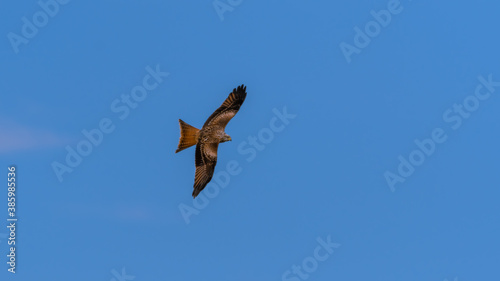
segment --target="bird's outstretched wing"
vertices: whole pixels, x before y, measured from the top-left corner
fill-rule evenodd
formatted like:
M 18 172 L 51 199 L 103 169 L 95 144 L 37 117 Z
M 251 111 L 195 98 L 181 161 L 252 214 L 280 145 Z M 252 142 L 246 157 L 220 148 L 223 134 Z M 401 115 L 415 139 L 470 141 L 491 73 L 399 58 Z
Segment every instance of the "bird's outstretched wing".
M 194 189 L 192 194 L 194 198 L 202 191 L 212 178 L 217 160 L 217 155 L 218 143 L 202 143 L 196 145 L 195 161 L 196 169 L 195 176 Z
M 207 126 L 218 125 L 224 128 L 232 118 L 233 118 L 240 108 L 246 97 L 246 86 L 242 85 L 236 88 L 230 93 L 228 97 L 224 102 L 207 120 L 204 125 L 204 127 Z

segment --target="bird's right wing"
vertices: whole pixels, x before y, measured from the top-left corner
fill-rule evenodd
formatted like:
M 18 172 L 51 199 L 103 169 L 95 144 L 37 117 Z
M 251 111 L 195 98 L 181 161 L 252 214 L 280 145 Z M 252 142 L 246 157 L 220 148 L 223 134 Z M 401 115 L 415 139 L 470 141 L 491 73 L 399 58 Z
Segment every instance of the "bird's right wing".
M 192 193 L 194 199 L 205 187 L 209 183 L 212 178 L 217 160 L 217 155 L 218 143 L 201 143 L 196 146 L 195 160 L 196 168 L 194 186 L 193 195 Z
M 236 114 L 240 108 L 246 97 L 246 86 L 242 85 L 236 88 L 230 93 L 228 97 L 224 102 L 207 120 L 203 126 L 212 125 L 218 125 L 224 128 L 228 123 Z

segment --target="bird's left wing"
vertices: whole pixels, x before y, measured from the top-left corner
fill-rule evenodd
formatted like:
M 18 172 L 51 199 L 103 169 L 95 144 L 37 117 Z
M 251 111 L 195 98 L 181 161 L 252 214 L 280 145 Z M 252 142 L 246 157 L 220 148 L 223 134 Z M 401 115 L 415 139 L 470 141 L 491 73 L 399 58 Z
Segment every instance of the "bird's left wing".
M 217 160 L 217 155 L 218 143 L 202 143 L 196 145 L 195 160 L 196 168 L 193 195 L 192 193 L 194 199 L 205 187 L 209 183 L 212 178 Z
M 240 108 L 246 97 L 246 86 L 242 85 L 234 89 L 233 90 L 228 97 L 224 102 L 207 120 L 203 126 L 212 125 L 218 125 L 224 128 L 228 123 L 236 114 Z

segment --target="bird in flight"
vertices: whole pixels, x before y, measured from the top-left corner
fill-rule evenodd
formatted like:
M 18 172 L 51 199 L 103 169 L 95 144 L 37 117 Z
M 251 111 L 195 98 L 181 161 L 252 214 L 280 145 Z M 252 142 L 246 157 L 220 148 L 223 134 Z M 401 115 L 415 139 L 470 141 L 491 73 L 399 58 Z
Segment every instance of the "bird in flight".
M 176 153 L 192 146 L 196 144 L 195 159 L 195 163 L 196 169 L 195 173 L 194 188 L 192 195 L 194 198 L 202 191 L 212 178 L 217 160 L 217 151 L 219 143 L 233 140 L 226 134 L 224 130 L 229 121 L 235 116 L 246 98 L 246 86 L 242 85 L 234 89 L 229 95 L 222 105 L 208 118 L 202 128 L 198 129 L 190 125 L 179 119 L 180 129 L 180 137 L 178 146 Z

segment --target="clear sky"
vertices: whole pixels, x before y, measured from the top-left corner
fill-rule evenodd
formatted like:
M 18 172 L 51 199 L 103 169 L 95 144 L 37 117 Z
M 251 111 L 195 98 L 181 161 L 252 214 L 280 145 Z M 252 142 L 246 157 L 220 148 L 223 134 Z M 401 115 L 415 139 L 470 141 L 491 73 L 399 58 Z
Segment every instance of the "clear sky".
M 393 281 L 494 280 L 499 277 L 500 245 L 499 163 L 500 45 L 498 34 L 500 3 L 493 1 L 438 2 L 434 1 L 248 1 L 232 0 L 206 1 L 25 1 L 3 2 L 0 14 L 0 155 L 0 280 L 117 280 L 244 280 L 376 280 Z M 191 196 L 194 177 L 194 147 L 175 154 L 179 137 L 179 118 L 198 128 L 223 101 L 234 87 L 247 84 L 247 100 L 225 130 L 234 140 L 220 145 L 215 179 L 196 201 Z M 8 273 L 7 166 L 16 164 L 16 274 Z

